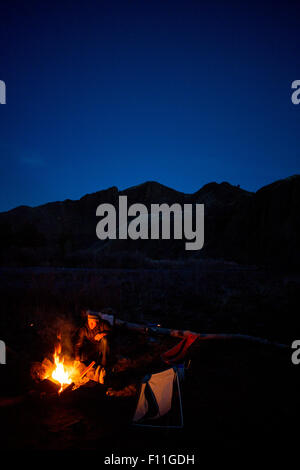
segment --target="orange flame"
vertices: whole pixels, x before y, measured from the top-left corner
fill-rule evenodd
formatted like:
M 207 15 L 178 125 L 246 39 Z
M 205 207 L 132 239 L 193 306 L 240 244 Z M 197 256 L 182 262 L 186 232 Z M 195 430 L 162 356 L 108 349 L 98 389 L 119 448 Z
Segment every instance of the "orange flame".
M 64 359 L 60 360 L 59 355 L 56 350 L 54 354 L 54 359 L 55 365 L 56 367 L 52 373 L 52 379 L 60 384 L 61 386 L 59 393 L 61 393 L 66 385 L 72 384 L 72 380 L 68 371 L 65 367 L 64 364 Z

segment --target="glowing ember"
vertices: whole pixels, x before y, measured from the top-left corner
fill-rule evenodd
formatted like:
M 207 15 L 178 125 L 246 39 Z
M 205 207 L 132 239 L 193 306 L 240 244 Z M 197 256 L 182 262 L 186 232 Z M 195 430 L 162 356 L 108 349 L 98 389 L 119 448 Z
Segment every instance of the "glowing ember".
M 52 373 L 52 379 L 59 383 L 61 386 L 59 393 L 61 393 L 65 385 L 68 385 L 72 383 L 72 380 L 68 372 L 64 366 L 64 360 L 60 361 L 59 355 L 58 355 L 56 351 L 55 351 L 54 355 L 54 359 L 55 365 L 56 367 Z

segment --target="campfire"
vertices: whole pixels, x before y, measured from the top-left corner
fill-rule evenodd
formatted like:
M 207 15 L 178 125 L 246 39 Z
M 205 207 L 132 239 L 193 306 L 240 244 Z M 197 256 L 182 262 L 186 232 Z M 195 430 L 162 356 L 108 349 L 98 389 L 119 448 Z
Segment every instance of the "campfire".
M 52 380 L 57 383 L 60 384 L 60 388 L 59 393 L 61 393 L 66 385 L 70 385 L 73 381 L 71 377 L 71 375 L 72 371 L 74 375 L 74 366 L 73 368 L 73 372 L 71 367 L 65 367 L 64 364 L 64 358 L 61 360 L 57 351 L 55 351 L 54 356 L 54 362 L 55 366 L 56 366 L 51 375 L 50 380 Z
M 62 354 L 61 337 L 60 332 L 57 336 L 58 341 L 54 349 L 53 362 L 47 361 L 45 365 L 45 375 L 44 377 L 60 386 L 58 393 L 60 394 L 65 388 L 73 383 L 78 382 L 80 375 L 79 365 L 73 361 L 67 364 L 65 362 L 65 358 Z
M 82 364 L 74 361 L 69 365 L 65 365 L 64 361 L 64 357 L 60 358 L 60 354 L 56 349 L 53 358 L 54 356 L 54 369 L 52 365 L 52 371 L 46 378 L 59 385 L 60 385 L 59 394 L 61 393 L 72 384 L 73 384 L 72 390 L 74 390 L 87 382 L 92 378 L 94 381 L 94 374 L 93 367 L 95 364 L 94 360 L 86 367 Z M 92 376 L 87 376 L 88 372 L 92 373 Z
M 33 363 L 31 369 L 32 378 L 37 382 L 47 380 L 59 386 L 58 395 L 67 390 L 74 390 L 85 384 L 90 380 L 102 383 L 101 378 L 104 371 L 99 372 L 96 367 L 94 370 L 95 362 L 93 361 L 87 366 L 83 363 L 71 360 L 69 357 L 62 354 L 61 340 L 61 336 L 59 333 L 57 337 L 58 341 L 55 346 L 52 361 L 47 358 L 44 359 L 42 363 Z

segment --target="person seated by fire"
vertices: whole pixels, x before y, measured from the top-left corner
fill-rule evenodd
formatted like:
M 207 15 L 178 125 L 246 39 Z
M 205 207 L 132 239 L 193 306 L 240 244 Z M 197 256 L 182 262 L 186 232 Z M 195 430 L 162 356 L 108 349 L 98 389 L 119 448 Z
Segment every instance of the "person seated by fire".
M 87 310 L 83 312 L 86 317 L 86 324 L 79 329 L 77 340 L 75 346 L 75 360 L 77 361 L 84 362 L 87 366 L 93 361 L 95 361 L 96 374 L 101 375 L 100 383 L 103 383 L 103 379 L 107 372 L 110 365 L 110 339 L 112 328 L 109 322 L 103 319 L 98 314 Z

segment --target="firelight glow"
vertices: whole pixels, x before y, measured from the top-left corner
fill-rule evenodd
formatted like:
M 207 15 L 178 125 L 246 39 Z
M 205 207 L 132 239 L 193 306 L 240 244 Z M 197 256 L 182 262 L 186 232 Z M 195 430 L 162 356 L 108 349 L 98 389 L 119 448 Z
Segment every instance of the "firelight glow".
M 60 361 L 59 355 L 55 352 L 54 355 L 54 359 L 55 365 L 56 367 L 52 373 L 52 377 L 55 381 L 60 383 L 61 387 L 59 391 L 59 393 L 61 393 L 65 385 L 68 385 L 72 383 L 72 380 L 67 370 L 65 369 L 64 364 L 64 360 Z

